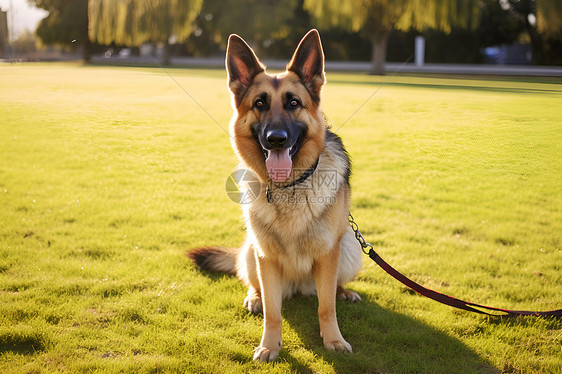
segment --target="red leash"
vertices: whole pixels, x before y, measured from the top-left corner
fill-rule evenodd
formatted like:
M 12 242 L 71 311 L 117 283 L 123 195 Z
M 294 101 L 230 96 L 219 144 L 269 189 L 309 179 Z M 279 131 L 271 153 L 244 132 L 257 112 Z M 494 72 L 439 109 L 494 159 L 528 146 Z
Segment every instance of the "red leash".
M 517 311 L 491 307 L 461 300 L 426 288 L 408 278 L 396 270 L 382 259 L 374 250 L 371 244 L 367 243 L 359 231 L 358 225 L 355 222 L 351 214 L 349 214 L 349 221 L 357 239 L 361 245 L 363 251 L 384 270 L 390 275 L 408 287 L 420 294 L 431 299 L 450 306 L 469 311 L 494 316 L 537 316 L 562 317 L 562 309 L 557 310 L 537 312 L 535 311 Z M 505 315 L 493 314 L 475 308 L 478 308 L 506 313 Z

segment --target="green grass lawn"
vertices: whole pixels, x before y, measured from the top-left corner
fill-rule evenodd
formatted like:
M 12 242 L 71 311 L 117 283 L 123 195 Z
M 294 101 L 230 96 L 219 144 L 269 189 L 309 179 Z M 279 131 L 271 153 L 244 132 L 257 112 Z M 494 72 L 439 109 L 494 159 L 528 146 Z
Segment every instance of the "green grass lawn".
M 168 372 L 463 373 L 562 373 L 562 320 L 542 318 L 492 318 L 455 310 L 413 294 L 365 258 L 363 270 L 350 286 L 364 298 L 362 304 L 337 303 L 341 332 L 354 348 L 353 355 L 326 351 L 319 336 L 316 298 L 297 297 L 284 303 L 284 346 L 276 364 L 262 365 L 252 362 L 252 350 L 260 341 L 263 317 L 250 315 L 242 306 L 246 290 L 234 277 L 199 273 L 185 256 L 187 249 L 203 245 L 240 246 L 244 237 L 240 209 L 224 192 L 225 181 L 237 163 L 227 133 L 231 112 L 224 71 L 214 70 L 100 67 L 69 64 L 0 64 L 0 373 L 80 372 Z M 455 297 L 503 308 L 545 310 L 562 308 L 562 79 L 478 79 L 398 76 L 374 77 L 355 74 L 329 73 L 322 107 L 353 157 L 353 213 L 366 238 L 389 263 L 418 282 Z

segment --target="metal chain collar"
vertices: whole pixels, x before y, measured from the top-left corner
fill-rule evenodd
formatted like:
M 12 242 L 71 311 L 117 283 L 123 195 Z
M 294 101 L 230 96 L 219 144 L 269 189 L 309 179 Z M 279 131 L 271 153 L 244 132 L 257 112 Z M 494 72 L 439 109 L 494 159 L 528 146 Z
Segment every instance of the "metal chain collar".
M 373 251 L 373 246 L 365 240 L 363 236 L 359 230 L 359 228 L 357 224 L 354 220 L 354 219 L 350 212 L 348 218 L 351 227 L 355 234 L 355 237 L 360 244 L 364 253 L 368 255 Z

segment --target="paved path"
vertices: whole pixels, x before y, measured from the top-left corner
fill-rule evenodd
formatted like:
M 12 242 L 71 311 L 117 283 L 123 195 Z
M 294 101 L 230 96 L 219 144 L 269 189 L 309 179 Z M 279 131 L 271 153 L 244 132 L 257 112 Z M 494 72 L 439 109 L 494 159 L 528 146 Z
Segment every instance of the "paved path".
M 387 73 L 422 73 L 445 74 L 490 75 L 533 76 L 549 76 L 562 77 L 562 67 L 548 66 L 506 65 L 487 65 L 465 64 L 426 64 L 422 66 L 416 66 L 412 63 L 386 63 L 386 69 Z M 202 58 L 176 57 L 172 59 L 172 65 L 178 66 L 209 67 L 224 68 L 224 59 L 220 58 Z M 346 71 L 369 72 L 372 65 L 368 62 L 354 62 L 326 61 L 326 70 L 331 71 Z M 95 56 L 91 62 L 100 63 L 104 62 L 114 63 L 137 64 L 159 64 L 159 58 L 141 57 L 133 57 L 125 58 L 113 57 L 110 59 L 106 59 L 102 56 Z M 270 68 L 275 69 L 283 69 L 288 61 L 272 60 L 263 60 L 264 64 Z

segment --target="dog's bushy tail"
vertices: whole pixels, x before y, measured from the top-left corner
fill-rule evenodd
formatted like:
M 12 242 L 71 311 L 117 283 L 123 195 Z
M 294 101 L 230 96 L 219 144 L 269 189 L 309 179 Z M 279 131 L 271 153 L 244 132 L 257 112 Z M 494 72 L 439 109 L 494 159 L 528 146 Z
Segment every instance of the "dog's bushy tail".
M 187 256 L 202 270 L 220 272 L 233 275 L 236 275 L 236 261 L 237 253 L 235 249 L 231 249 L 216 247 L 202 247 L 188 251 Z

